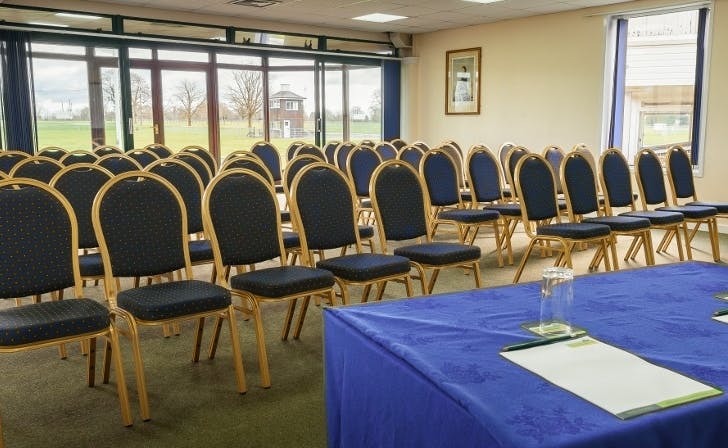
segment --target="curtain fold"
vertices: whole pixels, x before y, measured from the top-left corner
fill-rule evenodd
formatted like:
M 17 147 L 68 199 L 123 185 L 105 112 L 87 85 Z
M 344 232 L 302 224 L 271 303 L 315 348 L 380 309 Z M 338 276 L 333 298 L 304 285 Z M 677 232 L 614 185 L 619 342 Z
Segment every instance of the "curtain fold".
M 35 147 L 35 130 L 32 104 L 30 72 L 28 65 L 28 58 L 29 32 L 7 31 L 0 31 L 0 60 L 2 64 L 3 98 L 2 102 L 5 121 L 6 149 L 23 151 L 33 154 Z

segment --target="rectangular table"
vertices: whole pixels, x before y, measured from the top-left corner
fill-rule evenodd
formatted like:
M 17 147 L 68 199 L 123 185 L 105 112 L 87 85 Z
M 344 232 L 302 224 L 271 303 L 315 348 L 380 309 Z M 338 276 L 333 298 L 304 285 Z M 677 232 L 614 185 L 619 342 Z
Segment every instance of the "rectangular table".
M 329 447 L 689 447 L 728 446 L 728 395 L 723 395 L 623 421 L 499 356 L 502 346 L 535 338 L 520 327 L 521 323 L 538 319 L 540 283 L 467 291 L 365 305 L 326 309 L 324 314 L 326 398 Z M 628 351 L 651 362 L 728 391 L 728 325 L 710 318 L 713 311 L 728 307 L 728 303 L 712 298 L 715 293 L 728 290 L 728 267 L 711 263 L 689 262 L 574 278 L 574 322 L 597 339 Z

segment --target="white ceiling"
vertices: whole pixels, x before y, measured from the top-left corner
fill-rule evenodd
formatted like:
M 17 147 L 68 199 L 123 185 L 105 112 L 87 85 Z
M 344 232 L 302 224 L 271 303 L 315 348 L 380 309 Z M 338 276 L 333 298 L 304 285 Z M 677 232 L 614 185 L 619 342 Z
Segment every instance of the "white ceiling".
M 277 22 L 303 24 L 375 32 L 421 33 L 522 17 L 546 14 L 623 2 L 627 0 L 505 0 L 495 3 L 481 4 L 460 0 L 396 0 L 392 1 L 374 0 L 282 0 L 280 4 L 260 8 L 229 4 L 229 0 L 202 0 L 190 1 L 168 0 L 100 0 L 106 3 L 174 10 L 205 14 L 257 19 Z M 375 23 L 352 20 L 353 17 L 371 13 L 384 13 L 405 16 L 409 18 L 386 23 Z

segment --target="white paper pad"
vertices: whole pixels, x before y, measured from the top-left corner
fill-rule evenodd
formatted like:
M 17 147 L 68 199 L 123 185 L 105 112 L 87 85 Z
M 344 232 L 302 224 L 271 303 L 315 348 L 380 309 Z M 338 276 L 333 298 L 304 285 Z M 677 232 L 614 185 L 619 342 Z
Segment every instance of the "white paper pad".
M 621 418 L 626 419 L 665 408 L 721 394 L 719 390 L 667 369 L 652 364 L 632 354 L 596 340 L 587 335 L 575 339 L 513 351 L 501 352 L 502 356 L 558 386 L 571 392 Z
M 712 317 L 712 319 L 725 323 L 728 323 L 728 314 L 726 315 L 719 316 L 715 317 Z

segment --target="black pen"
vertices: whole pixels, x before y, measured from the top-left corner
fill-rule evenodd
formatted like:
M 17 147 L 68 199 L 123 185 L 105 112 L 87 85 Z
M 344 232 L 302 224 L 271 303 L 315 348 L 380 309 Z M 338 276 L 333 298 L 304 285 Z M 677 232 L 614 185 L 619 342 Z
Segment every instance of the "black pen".
M 725 310 L 720 310 L 713 313 L 712 315 L 715 317 L 722 316 L 728 314 L 728 309 L 723 309 Z
M 503 347 L 502 351 L 504 352 L 525 349 L 539 346 L 546 345 L 580 337 L 586 335 L 583 333 L 581 334 L 569 334 L 561 336 L 549 338 L 545 338 L 528 341 L 523 343 L 515 344 Z M 728 310 L 725 311 L 728 313 Z

